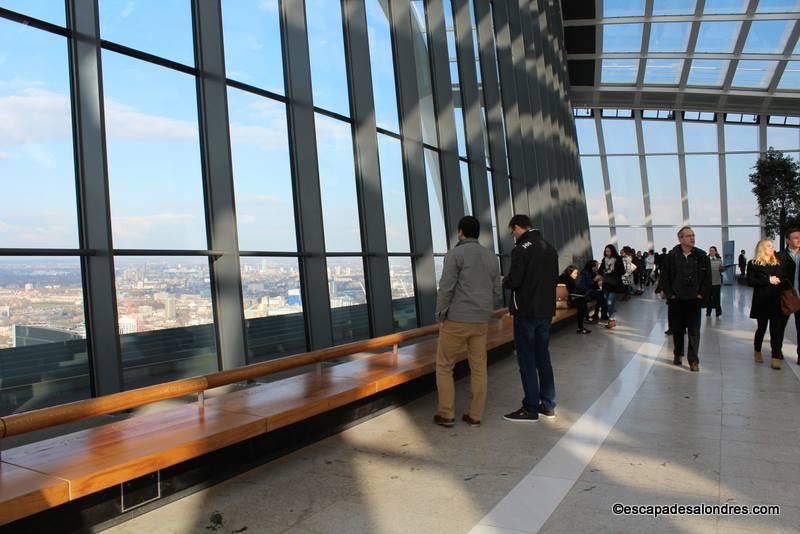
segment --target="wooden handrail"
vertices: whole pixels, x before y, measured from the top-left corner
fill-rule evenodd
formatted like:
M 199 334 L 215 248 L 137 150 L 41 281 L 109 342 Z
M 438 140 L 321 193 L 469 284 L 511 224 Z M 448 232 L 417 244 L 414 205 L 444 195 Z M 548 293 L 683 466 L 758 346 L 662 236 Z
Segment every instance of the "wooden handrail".
M 279 372 L 326 361 L 360 352 L 396 345 L 417 338 L 435 334 L 439 329 L 439 325 L 435 324 L 402 332 L 277 359 L 198 377 L 183 379 L 46 408 L 0 417 L 0 438 L 7 437 L 134 408 L 148 404 L 192 394 L 198 394 L 210 389 L 267 376 Z M 507 313 L 507 308 L 493 311 L 493 316 L 498 317 Z

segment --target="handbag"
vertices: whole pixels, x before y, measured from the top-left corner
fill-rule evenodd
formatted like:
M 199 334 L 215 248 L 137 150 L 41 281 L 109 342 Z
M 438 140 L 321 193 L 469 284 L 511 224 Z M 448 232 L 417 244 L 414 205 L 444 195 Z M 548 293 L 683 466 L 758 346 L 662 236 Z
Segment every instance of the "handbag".
M 789 288 L 782 291 L 781 296 L 781 310 L 784 315 L 788 316 L 800 311 L 800 298 L 795 290 L 791 288 Z

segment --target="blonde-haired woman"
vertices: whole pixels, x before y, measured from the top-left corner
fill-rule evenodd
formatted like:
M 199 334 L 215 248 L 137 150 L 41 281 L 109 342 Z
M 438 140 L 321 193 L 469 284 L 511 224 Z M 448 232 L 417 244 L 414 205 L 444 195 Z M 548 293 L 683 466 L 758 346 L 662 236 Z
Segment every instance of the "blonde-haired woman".
M 780 299 L 782 289 L 789 286 L 783 274 L 783 267 L 775 253 L 773 244 L 771 240 L 765 239 L 758 242 L 753 259 L 747 265 L 747 279 L 753 290 L 750 318 L 757 320 L 757 327 L 754 338 L 754 358 L 756 363 L 763 363 L 761 348 L 767 325 L 770 331 L 771 365 L 772 369 L 780 369 L 783 358 L 782 348 L 785 326 L 786 322 L 781 310 Z

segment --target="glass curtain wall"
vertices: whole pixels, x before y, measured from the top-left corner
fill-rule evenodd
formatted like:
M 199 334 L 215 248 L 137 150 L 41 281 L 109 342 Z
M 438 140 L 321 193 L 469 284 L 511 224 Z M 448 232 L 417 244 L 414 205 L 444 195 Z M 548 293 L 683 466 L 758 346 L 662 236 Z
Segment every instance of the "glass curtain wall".
M 481 57 L 503 58 L 510 73 L 512 57 L 497 52 L 502 40 L 494 30 L 493 7 L 487 0 L 363 0 L 355 10 L 337 0 L 262 0 L 258 2 L 181 0 L 131 3 L 98 0 L 96 12 L 78 9 L 77 2 L 0 2 L 0 174 L 6 179 L 0 221 L 0 415 L 243 365 L 433 322 L 436 287 L 454 213 L 489 204 L 495 250 L 502 244 L 498 212 L 491 180 L 499 174 L 489 158 L 488 131 L 506 132 L 507 114 L 500 108 L 494 125 L 486 117 L 501 104 L 486 101 L 484 72 L 502 73 L 501 64 L 481 65 Z M 457 139 L 455 154 L 443 156 L 439 141 L 441 91 L 452 91 Z M 473 126 L 461 110 L 460 85 L 477 83 L 480 110 Z M 372 93 L 374 123 L 363 124 L 352 96 L 366 89 Z M 470 22 L 472 53 L 464 53 L 454 35 L 456 15 Z M 375 245 L 369 210 L 383 210 L 385 247 Z M 525 80 L 501 79 L 489 93 L 511 98 Z M 484 151 L 470 158 L 464 131 L 482 132 Z M 369 308 L 372 294 L 392 295 L 390 312 Z M 447 39 L 430 39 L 430 21 L 443 21 Z M 490 28 L 491 38 L 480 56 L 477 28 Z M 448 198 L 446 184 L 462 183 L 462 198 Z M 385 257 L 388 272 L 376 272 L 371 257 Z M 509 147 L 502 138 L 495 152 L 508 163 Z M 460 80 L 468 61 L 478 80 Z M 486 176 L 472 177 L 478 164 L 486 166 Z M 93 266 L 96 260 L 107 266 L 106 277 Z M 78 42 L 71 36 L 86 33 L 94 38 Z M 98 340 L 107 340 L 104 351 L 95 350 Z M 455 155 L 458 165 L 442 164 Z M 389 312 L 389 323 L 375 318 Z
M 587 200 L 594 257 L 599 259 L 605 244 L 628 245 L 638 250 L 671 248 L 677 244 L 677 230 L 686 223 L 692 225 L 696 232 L 698 247 L 721 246 L 723 239 L 733 240 L 737 251 L 745 248 L 749 257 L 762 231 L 749 176 L 761 152 L 771 146 L 795 157 L 800 149 L 800 117 L 760 117 L 752 115 L 644 110 L 593 110 L 589 113 L 583 111 L 575 117 Z

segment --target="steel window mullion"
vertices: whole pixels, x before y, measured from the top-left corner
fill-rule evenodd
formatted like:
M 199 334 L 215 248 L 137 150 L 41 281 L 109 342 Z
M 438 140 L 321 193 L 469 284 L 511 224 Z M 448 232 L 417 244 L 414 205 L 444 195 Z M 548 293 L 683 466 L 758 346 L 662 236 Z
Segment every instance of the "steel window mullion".
M 498 75 L 496 67 L 498 59 L 493 44 L 495 42 L 489 0 L 475 0 L 475 17 L 478 37 L 482 84 L 482 90 L 486 112 L 490 155 L 493 170 L 491 188 L 492 186 L 498 229 L 498 242 L 503 272 L 507 272 L 510 252 L 514 245 L 511 236 L 503 229 L 513 215 L 512 199 L 509 193 L 509 171 L 507 167 L 505 133 L 503 129 L 503 111 L 500 99 L 500 91 Z
M 654 242 L 653 224 L 651 204 L 651 198 L 649 188 L 649 178 L 647 170 L 647 165 L 645 155 L 645 150 L 643 138 L 643 126 L 641 117 L 639 113 L 634 113 L 636 131 L 641 181 L 647 238 L 649 245 Z
M 468 157 L 469 181 L 471 192 L 473 214 L 478 218 L 483 229 L 492 229 L 492 222 L 489 199 L 483 130 L 483 120 L 477 78 L 477 66 L 475 60 L 477 53 L 473 45 L 471 7 L 471 0 L 452 0 L 455 37 L 459 70 L 461 100 Z M 480 242 L 489 249 L 494 250 L 494 243 L 490 231 L 481 231 Z
M 304 0 L 281 0 L 281 24 L 283 60 L 286 83 L 286 95 L 290 102 L 288 109 L 289 141 L 292 170 L 296 226 L 299 230 L 300 269 L 304 316 L 309 349 L 314 350 L 331 346 L 333 341 L 324 233 L 316 140 L 316 132 L 311 83 L 311 72 Z
M 101 50 L 99 44 L 99 17 L 97 0 L 79 3 L 67 2 L 68 25 L 75 34 L 82 35 L 81 39 L 68 39 L 72 89 L 76 165 L 80 218 L 81 247 L 95 250 L 95 254 L 82 259 L 82 270 L 90 370 L 93 396 L 102 396 L 123 390 L 121 349 L 118 336 L 116 295 L 108 175 L 106 155 L 105 121 L 102 88 Z
M 409 224 L 418 318 L 420 326 L 431 324 L 435 321 L 436 281 L 431 224 L 422 138 L 422 126 L 419 103 L 420 99 L 417 77 L 417 68 L 414 50 L 414 39 L 422 36 L 412 30 L 412 19 L 408 0 L 390 0 L 390 8 L 394 41 L 394 50 L 401 130 L 403 136 L 402 153 L 408 204 Z M 418 67 L 428 69 L 430 65 L 421 65 Z
M 204 175 L 209 248 L 227 251 L 209 263 L 217 341 L 218 362 L 221 369 L 232 369 L 247 364 L 240 262 L 238 254 L 238 241 L 228 120 L 227 94 L 222 33 L 222 16 L 220 3 L 194 0 L 193 5 L 195 32 L 195 47 L 199 74 L 197 78 L 202 158 Z
M 613 204 L 610 180 L 608 167 L 607 154 L 605 145 L 601 119 L 599 111 L 594 117 L 600 153 L 601 168 L 603 177 L 609 229 L 612 240 L 616 239 L 616 225 Z
M 727 197 L 727 173 L 725 147 L 724 124 L 724 114 L 718 114 L 716 124 L 716 134 L 717 140 L 719 176 L 720 199 L 722 234 L 722 242 L 729 241 L 729 215 Z
M 394 332 L 391 287 L 382 193 L 374 101 L 365 4 L 363 0 L 344 0 L 345 45 L 352 110 L 354 147 L 362 241 L 366 255 L 364 262 L 368 307 L 373 336 L 385 335 Z
M 494 0 L 492 10 L 496 35 L 497 59 L 500 78 L 499 82 L 505 119 L 509 165 L 509 171 L 513 201 L 513 213 L 528 213 L 528 192 L 525 183 L 525 177 L 528 164 L 525 158 L 525 152 L 523 143 L 518 91 L 515 80 L 514 67 L 511 46 L 511 37 L 509 27 L 509 15 L 506 0 Z
M 683 130 L 683 121 L 681 115 L 676 113 L 676 129 L 679 167 L 679 174 L 681 197 L 681 202 L 683 221 L 683 225 L 690 224 L 690 214 L 688 200 L 688 185 L 686 168 L 685 149 Z

